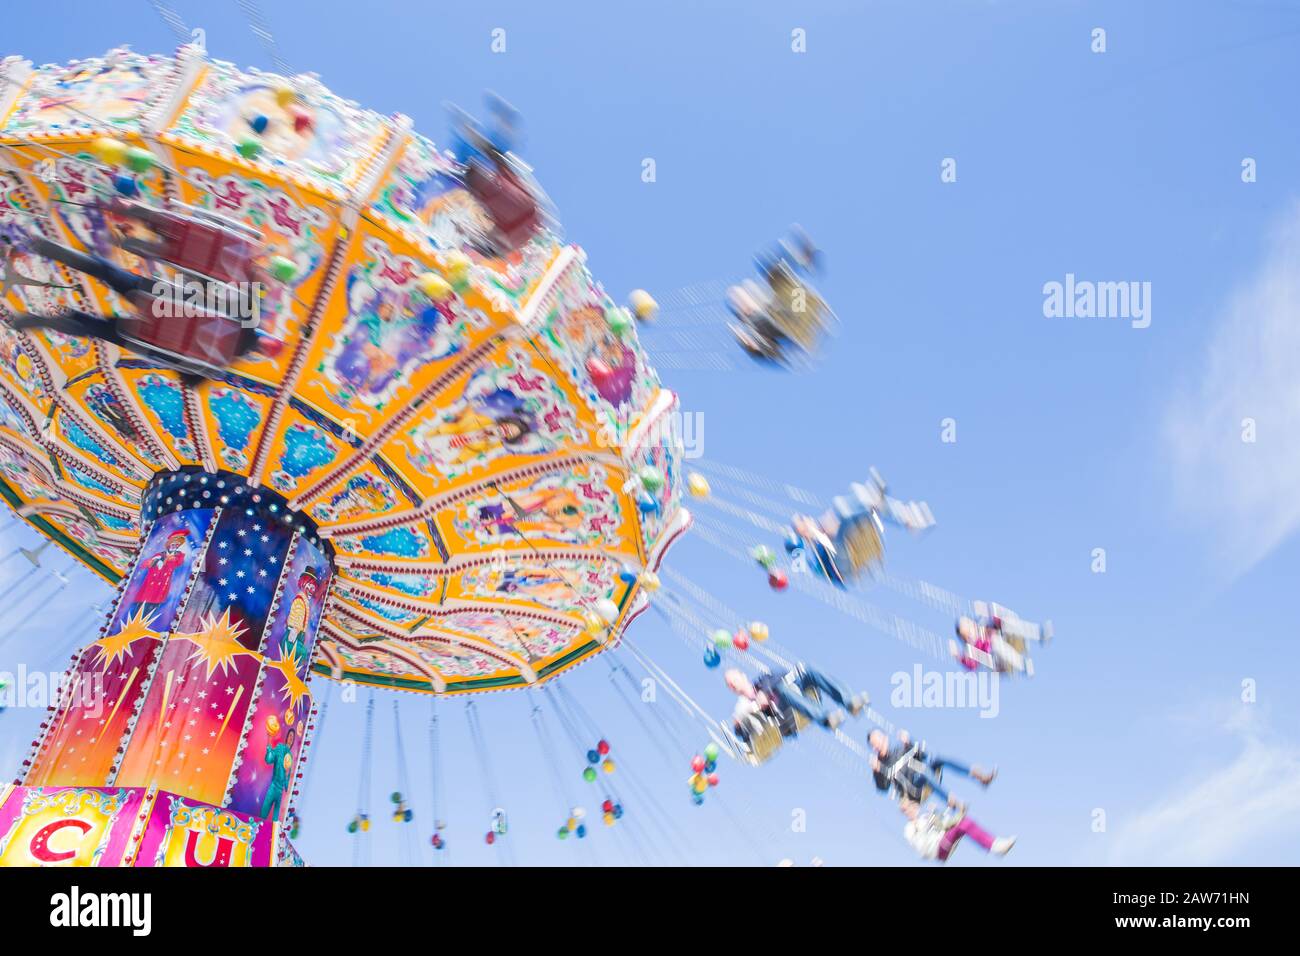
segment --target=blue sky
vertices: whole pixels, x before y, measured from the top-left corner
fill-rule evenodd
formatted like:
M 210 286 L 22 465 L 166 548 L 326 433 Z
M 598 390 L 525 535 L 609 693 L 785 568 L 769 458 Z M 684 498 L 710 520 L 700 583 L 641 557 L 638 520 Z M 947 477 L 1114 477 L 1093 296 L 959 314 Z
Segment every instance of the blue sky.
M 739 364 L 727 372 L 664 371 L 687 411 L 704 414 L 706 457 L 832 496 L 876 464 L 902 494 L 928 499 L 940 524 L 923 539 L 891 538 L 890 571 L 1056 620 L 1057 640 L 1039 655 L 1035 680 L 1003 687 L 996 719 L 957 709 L 888 713 L 942 751 L 1000 765 L 1001 777 L 987 793 L 964 789 L 978 820 L 1022 839 L 1006 863 L 1289 863 L 1300 846 L 1300 750 L 1292 594 L 1300 552 L 1296 294 L 1300 292 L 1300 132 L 1288 94 L 1300 77 L 1300 7 L 1268 2 L 686 2 L 433 5 L 377 1 L 263 4 L 284 60 L 366 106 L 409 114 L 424 133 L 445 139 L 444 100 L 477 108 L 482 88 L 496 88 L 524 112 L 529 158 L 597 275 L 614 294 L 743 276 L 753 249 L 800 220 L 827 251 L 824 291 L 844 325 L 816 370 L 791 376 Z M 489 695 L 478 704 L 517 862 L 626 864 L 656 858 L 648 816 L 661 807 L 693 862 L 746 865 L 820 856 L 830 864 L 912 864 L 896 809 L 813 741 L 800 741 L 761 771 L 724 764 L 722 787 L 699 809 L 686 798 L 689 751 L 668 767 L 610 686 L 605 662 L 594 661 L 563 680 L 600 724 L 652 808 L 626 801 L 642 829 L 594 833 L 587 848 L 553 839 L 565 810 L 548 785 L 524 695 Z M 748 617 L 766 620 L 780 643 L 886 702 L 891 674 L 918 663 L 916 652 L 799 593 L 771 594 L 758 573 L 689 538 L 670 552 L 669 564 Z M 143 52 L 171 48 L 174 40 L 147 3 L 48 3 L 9 10 L 3 53 L 59 62 L 126 43 Z M 364 705 L 340 703 L 336 692 L 312 774 L 300 850 L 313 863 L 349 863 Z M 459 700 L 443 704 L 445 815 L 455 864 L 494 864 L 502 852 L 481 845 L 491 810 Z M 35 615 L 36 598 L 0 613 L 0 669 L 43 664 L 109 593 L 78 571 L 54 608 Z M 399 696 L 417 823 L 406 829 L 379 818 L 371 834 L 373 862 L 403 862 L 405 838 L 429 861 L 428 700 Z M 1043 284 L 1065 278 L 1152 283 L 1152 323 L 1043 317 Z M 718 677 L 652 614 L 635 624 L 631 636 L 719 716 L 731 705 Z M 173 4 L 219 59 L 270 67 L 234 0 Z M 374 814 L 397 783 L 391 695 L 376 699 Z M 40 715 L 15 708 L 0 716 L 0 764 L 17 766 Z M 858 596 L 947 634 L 943 615 L 866 585 Z M 562 770 L 577 796 L 582 756 L 569 752 Z M 0 542 L 0 557 L 32 536 L 12 527 Z M 507 30 L 507 53 L 489 52 L 492 28 Z M 790 52 L 793 28 L 807 30 L 807 53 Z M 942 419 L 956 419 L 957 442 L 940 442 Z M 1089 51 L 1094 27 L 1106 29 L 1107 52 Z M 940 162 L 956 159 L 957 182 L 940 182 Z M 1257 160 L 1258 182 L 1241 182 L 1244 157 Z M 1092 549 L 1106 549 L 1107 573 L 1091 572 Z M 968 847 L 953 865 L 992 865 Z M 1256 419 L 1257 441 L 1241 442 L 1241 419 Z M 0 566 L 0 591 L 17 575 L 17 559 Z M 657 182 L 640 181 L 643 158 L 656 159 Z M 807 811 L 807 832 L 789 831 L 794 809 Z M 1241 703 L 1242 681 L 1256 681 L 1257 701 Z M 1092 832 L 1095 809 L 1106 811 L 1106 832 Z

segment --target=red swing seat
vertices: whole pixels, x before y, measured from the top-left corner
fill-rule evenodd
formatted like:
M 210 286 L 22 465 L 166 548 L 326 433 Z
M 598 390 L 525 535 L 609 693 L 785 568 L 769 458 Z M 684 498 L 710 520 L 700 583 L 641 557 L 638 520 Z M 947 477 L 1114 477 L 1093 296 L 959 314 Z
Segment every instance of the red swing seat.
M 541 220 L 541 212 L 536 198 L 526 184 L 506 166 L 497 166 L 494 170 L 478 160 L 471 162 L 465 177 L 466 188 L 492 219 L 496 234 L 504 241 L 508 251 L 523 245 L 536 232 Z

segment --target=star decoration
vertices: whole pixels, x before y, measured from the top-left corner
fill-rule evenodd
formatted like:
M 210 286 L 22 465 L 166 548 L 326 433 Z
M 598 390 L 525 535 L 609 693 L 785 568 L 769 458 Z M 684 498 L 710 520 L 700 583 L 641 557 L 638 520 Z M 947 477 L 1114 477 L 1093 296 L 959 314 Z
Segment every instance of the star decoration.
M 228 607 L 219 618 L 210 612 L 203 623 L 203 629 L 193 633 L 176 633 L 175 638 L 195 644 L 196 651 L 188 660 L 201 662 L 206 666 L 208 680 L 218 667 L 224 675 L 239 656 L 245 656 L 261 660 L 260 654 L 243 646 L 238 640 L 246 633 L 246 628 L 232 621 Z
M 144 639 L 160 640 L 161 634 L 150 629 L 157 616 L 156 612 L 148 612 L 142 607 L 125 620 L 120 630 L 115 634 L 107 636 L 93 643 L 98 650 L 95 660 L 96 665 L 102 663 L 105 668 L 114 663 L 120 663 L 126 656 L 134 642 Z
M 285 683 L 281 693 L 295 710 L 300 700 L 308 694 L 307 684 L 299 677 L 295 659 L 291 656 L 281 658 L 272 664 L 268 665 L 268 669 L 279 671 L 283 676 Z

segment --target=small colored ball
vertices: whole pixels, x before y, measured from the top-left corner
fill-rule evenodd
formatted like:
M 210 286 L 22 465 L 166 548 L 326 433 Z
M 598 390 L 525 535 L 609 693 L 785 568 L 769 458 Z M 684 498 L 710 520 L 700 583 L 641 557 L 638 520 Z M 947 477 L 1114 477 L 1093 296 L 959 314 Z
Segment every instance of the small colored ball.
M 129 147 L 126 152 L 124 158 L 126 167 L 137 173 L 145 173 L 155 165 L 155 158 L 151 152 L 140 147 Z
M 91 148 L 94 155 L 108 165 L 117 166 L 123 165 L 130 147 L 123 141 L 109 137 L 101 137 L 94 141 Z
M 648 491 L 652 493 L 657 491 L 663 487 L 664 481 L 663 474 L 657 469 L 652 466 L 644 466 L 637 473 L 643 487 Z
M 452 283 L 453 287 L 459 287 L 468 282 L 472 261 L 465 253 L 458 251 L 452 251 L 444 259 L 444 272 L 447 279 Z
M 283 256 L 273 256 L 269 264 L 269 271 L 273 278 L 282 283 L 290 282 L 297 275 L 297 267 L 293 260 Z
M 449 282 L 435 272 L 425 272 L 417 280 L 416 285 L 418 290 L 433 302 L 441 302 L 453 296 L 453 290 Z
M 613 334 L 620 337 L 626 334 L 632 325 L 632 321 L 626 310 L 619 308 L 610 308 L 605 311 L 605 318 L 608 327 Z
M 642 289 L 635 289 L 629 295 L 629 304 L 636 318 L 641 321 L 653 321 L 658 311 L 658 304 L 650 294 Z

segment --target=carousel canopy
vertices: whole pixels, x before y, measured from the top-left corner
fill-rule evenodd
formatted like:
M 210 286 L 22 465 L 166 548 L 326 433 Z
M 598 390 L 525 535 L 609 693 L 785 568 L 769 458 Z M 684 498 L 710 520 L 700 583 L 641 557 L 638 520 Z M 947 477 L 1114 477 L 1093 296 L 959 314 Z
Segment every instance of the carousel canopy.
M 111 240 L 112 225 L 96 203 L 128 188 L 147 204 L 196 207 L 244 224 L 260 234 L 267 253 L 293 262 L 292 279 L 260 299 L 261 331 L 284 344 L 275 354 L 251 353 L 214 380 L 192 385 L 148 355 L 47 331 L 15 332 L 6 321 L 16 313 L 74 309 L 102 315 L 126 314 L 130 307 L 104 286 L 33 254 L 10 257 L 0 291 L 0 495 L 27 521 L 111 583 L 128 570 L 146 521 L 146 494 L 159 474 L 200 472 L 276 492 L 333 550 L 336 569 L 313 667 L 332 678 L 438 693 L 524 687 L 573 666 L 614 642 L 645 603 L 644 590 L 668 543 L 685 528 L 674 395 L 660 387 L 627 317 L 587 272 L 582 251 L 545 230 L 504 259 L 471 251 L 485 214 L 465 190 L 461 168 L 400 116 L 382 116 L 333 95 L 313 77 L 246 72 L 183 47 L 174 58 L 115 50 L 102 58 L 37 68 L 11 57 L 0 68 L 0 219 L 138 271 L 145 267 Z M 103 161 L 106 136 L 132 148 L 121 169 Z M 429 295 L 431 274 L 455 290 L 448 298 Z

